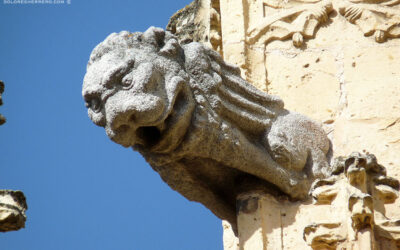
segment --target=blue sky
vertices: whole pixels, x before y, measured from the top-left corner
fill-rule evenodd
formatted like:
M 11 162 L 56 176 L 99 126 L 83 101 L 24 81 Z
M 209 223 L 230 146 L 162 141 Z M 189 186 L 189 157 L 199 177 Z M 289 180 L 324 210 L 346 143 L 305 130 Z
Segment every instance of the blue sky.
M 111 33 L 123 30 L 144 31 L 150 26 L 165 27 L 171 15 L 191 2 L 190 0 L 151 0 L 143 1 L 99 0 L 93 1 L 71 0 L 71 4 L 38 4 L 10 5 L 0 1 L 0 79 L 6 83 L 6 90 L 3 96 L 4 106 L 0 107 L 0 111 L 7 119 L 7 123 L 0 127 L 0 189 L 21 189 L 27 197 L 28 205 L 26 229 L 0 235 L 0 249 L 4 250 L 121 249 L 208 249 L 222 249 L 222 229 L 220 220 L 200 204 L 188 201 L 167 186 L 150 167 L 139 154 L 109 141 L 102 128 L 97 127 L 89 121 L 81 94 L 81 85 L 91 50 Z

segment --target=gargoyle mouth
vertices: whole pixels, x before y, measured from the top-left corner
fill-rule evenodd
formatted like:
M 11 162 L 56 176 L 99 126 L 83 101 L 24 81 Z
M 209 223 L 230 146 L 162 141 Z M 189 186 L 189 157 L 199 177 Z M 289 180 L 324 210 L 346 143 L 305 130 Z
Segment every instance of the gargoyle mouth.
M 169 139 L 168 139 L 171 135 L 171 127 L 173 127 L 176 121 L 172 118 L 175 116 L 175 112 L 172 110 L 157 124 L 138 127 L 135 131 L 135 139 L 136 143 L 132 146 L 137 146 L 146 148 L 152 150 L 163 150 L 169 143 Z
M 133 145 L 134 149 L 145 148 L 151 151 L 161 153 L 165 153 L 175 149 L 180 143 L 185 135 L 187 128 L 190 124 L 191 114 L 193 112 L 194 106 L 193 102 L 189 100 L 189 97 L 181 90 L 175 97 L 171 103 L 171 104 L 164 116 L 155 123 L 137 128 L 135 132 L 135 137 L 137 140 L 135 145 Z
M 136 136 L 142 143 L 143 141 L 144 146 L 149 147 L 151 147 L 155 145 L 160 141 L 162 136 L 159 128 L 155 126 L 146 126 L 142 127 L 139 127 L 136 131 Z

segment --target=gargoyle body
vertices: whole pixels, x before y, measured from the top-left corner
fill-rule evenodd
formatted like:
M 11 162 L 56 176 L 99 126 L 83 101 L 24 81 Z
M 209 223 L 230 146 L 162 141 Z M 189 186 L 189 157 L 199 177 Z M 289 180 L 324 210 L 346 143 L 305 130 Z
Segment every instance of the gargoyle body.
M 153 168 L 169 186 L 191 200 L 201 202 L 217 216 L 230 222 L 234 225 L 236 221 L 235 207 L 238 180 L 244 177 L 251 177 L 267 185 L 271 185 L 293 198 L 300 199 L 306 197 L 311 183 L 317 177 L 322 177 L 327 174 L 329 166 L 326 159 L 326 155 L 329 149 L 329 140 L 320 126 L 304 116 L 285 110 L 282 100 L 277 97 L 261 92 L 241 78 L 238 68 L 224 62 L 218 53 L 198 43 L 180 45 L 172 34 L 161 29 L 152 27 L 143 33 L 131 33 L 126 31 L 112 34 L 96 47 L 91 55 L 83 85 L 83 94 L 91 120 L 98 125 L 104 127 L 111 140 L 126 147 L 131 147 L 141 153 Z

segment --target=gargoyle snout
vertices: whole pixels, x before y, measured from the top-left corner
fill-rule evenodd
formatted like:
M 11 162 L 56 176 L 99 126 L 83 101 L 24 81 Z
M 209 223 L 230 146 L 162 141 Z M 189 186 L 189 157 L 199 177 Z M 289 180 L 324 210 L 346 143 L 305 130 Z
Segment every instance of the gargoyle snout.
M 165 118 L 165 105 L 163 99 L 150 94 L 131 94 L 122 104 L 118 105 L 114 100 L 122 100 L 117 95 L 110 99 L 106 106 L 107 123 L 106 127 L 106 131 L 109 137 L 115 142 L 124 146 L 131 146 L 137 143 L 141 143 L 140 128 L 154 126 L 159 126 Z
M 134 133 L 138 126 L 134 123 L 135 115 L 135 110 L 129 110 L 125 112 L 117 113 L 108 120 L 105 128 L 106 132 L 110 139 L 117 143 L 127 147 L 131 145 L 135 142 Z
M 136 114 L 135 110 L 128 110 L 128 111 L 121 113 L 117 114 L 115 118 L 113 119 L 110 127 L 116 132 L 120 131 L 121 129 L 121 132 L 127 130 L 127 129 L 137 127 L 136 123 L 135 125 L 135 120 Z

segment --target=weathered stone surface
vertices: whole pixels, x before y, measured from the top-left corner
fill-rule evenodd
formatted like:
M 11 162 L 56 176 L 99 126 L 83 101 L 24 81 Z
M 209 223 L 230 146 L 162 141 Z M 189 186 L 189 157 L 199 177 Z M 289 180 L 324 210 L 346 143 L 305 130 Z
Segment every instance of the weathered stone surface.
M 223 230 L 224 232 L 223 236 L 223 240 L 224 250 L 239 250 L 239 241 L 235 234 L 232 227 L 230 223 L 226 221 L 222 221 Z
M 393 203 L 399 197 L 399 182 L 397 179 L 387 176 L 385 167 L 379 164 L 375 156 L 370 154 L 353 153 L 347 157 L 339 157 L 335 160 L 333 168 L 333 176 L 327 179 L 315 181 L 311 193 L 315 204 L 320 204 L 319 199 L 325 201 L 321 204 L 329 205 L 340 202 L 341 206 L 337 211 L 337 215 L 341 217 L 339 227 L 341 227 L 345 237 L 341 241 L 336 241 L 336 245 L 340 245 L 343 247 L 361 249 L 383 249 L 381 243 L 382 238 L 388 239 L 394 242 L 399 241 L 400 237 L 400 227 L 396 223 L 397 219 L 393 220 L 387 217 L 384 205 Z M 333 232 L 326 234 L 318 241 L 320 243 L 325 241 L 325 245 L 333 243 L 327 235 L 331 235 Z M 309 244 L 315 249 L 318 245 Z
M 313 201 L 293 202 L 288 200 L 284 197 L 274 196 L 259 190 L 254 190 L 241 194 L 238 198 L 239 207 L 238 212 L 238 237 L 240 249 L 363 249 L 397 249 L 386 247 L 395 245 L 399 241 L 400 233 L 398 220 L 392 219 L 386 213 L 383 205 L 394 202 L 398 197 L 399 181 L 386 175 L 386 169 L 376 161 L 375 155 L 354 153 L 349 156 L 336 158 L 332 167 L 332 176 L 324 179 L 319 179 L 314 182 L 310 192 Z
M 373 119 L 378 117 L 383 119 L 392 118 L 398 118 L 400 111 L 400 100 L 398 96 L 400 89 L 399 81 L 400 77 L 400 60 L 397 59 L 400 54 L 400 46 L 396 47 L 374 47 L 361 50 L 354 47 L 349 47 L 344 50 L 344 74 L 346 83 L 347 105 L 345 116 L 352 119 Z
M 208 14 L 204 13 L 209 11 L 209 6 L 203 6 L 207 3 L 204 1 L 196 0 L 184 8 L 173 15 L 170 20 L 168 24 L 166 29 L 175 35 L 181 43 L 198 42 L 207 42 L 208 40 L 206 33 L 208 29 L 207 25 L 202 23 L 206 21 L 204 17 Z
M 387 168 L 388 174 L 400 180 L 400 161 L 398 155 L 400 151 L 399 114 L 399 66 L 400 45 L 399 32 L 400 2 L 396 0 L 373 1 L 359 0 L 300 1 L 248 0 L 241 1 L 227 0 L 219 0 L 222 43 L 222 49 L 220 53 L 227 62 L 233 63 L 240 67 L 242 77 L 261 90 L 278 95 L 284 100 L 286 108 L 302 113 L 323 123 L 333 145 L 333 155 L 347 155 L 354 151 L 373 152 Z M 398 198 L 394 204 L 385 204 L 386 216 L 400 218 L 400 202 Z M 383 249 L 395 249 L 397 244 L 381 238 L 380 242 Z M 288 230 L 289 240 L 294 231 Z M 301 222 L 302 216 L 295 220 Z M 204 26 L 211 26 L 204 21 Z
M 301 2 L 293 1 L 284 2 L 274 1 L 265 1 L 264 10 L 263 10 L 265 18 L 261 21 L 249 26 L 248 30 L 247 39 L 250 44 L 258 43 L 263 44 L 268 43 L 274 40 L 283 40 L 291 38 L 294 46 L 299 47 L 303 46 L 304 40 L 306 38 L 312 38 L 314 35 L 318 26 L 327 21 L 329 17 L 329 13 L 333 10 L 331 1 L 327 0 L 323 1 L 319 1 L 309 4 L 305 4 Z
M 292 198 L 305 198 L 311 181 L 317 177 L 324 177 L 330 172 L 326 157 L 329 147 L 329 141 L 321 127 L 316 123 L 302 115 L 284 110 L 282 99 L 259 91 L 240 77 L 239 69 L 224 62 L 218 53 L 198 43 L 191 43 L 181 46 L 174 35 L 153 26 L 144 33 L 131 33 L 126 31 L 112 34 L 94 49 L 91 55 L 84 81 L 82 92 L 88 108 L 89 116 L 95 124 L 105 127 L 106 133 L 114 142 L 139 151 L 167 183 L 190 200 L 201 202 L 219 217 L 228 220 L 232 225 L 236 225 L 236 195 L 242 186 L 238 184 L 242 179 L 252 178 L 263 186 L 273 185 Z
M 176 36 L 180 43 L 200 42 L 207 45 L 222 54 L 223 49 L 222 44 L 220 10 L 219 0 L 196 0 L 172 16 L 168 24 L 166 29 Z
M 339 13 L 345 17 L 349 22 L 357 25 L 366 36 L 374 35 L 375 41 L 380 43 L 385 42 L 387 38 L 393 38 L 400 37 L 400 15 L 399 0 L 370 1 L 364 0 L 365 1 L 353 0 L 348 1 L 341 1 L 338 9 Z
M 305 226 L 311 224 L 316 221 L 322 220 L 333 216 L 336 208 L 327 206 L 319 207 L 312 205 L 309 201 L 305 202 L 293 202 L 281 197 L 274 196 L 258 190 L 254 190 L 240 195 L 240 200 L 244 201 L 248 198 L 258 200 L 258 206 L 252 211 L 245 213 L 242 211 L 238 211 L 238 240 L 242 249 L 310 249 L 303 238 L 303 231 Z M 257 248 L 252 247 L 257 245 Z
M 296 51 L 280 51 L 272 50 L 267 52 L 267 57 L 266 62 L 268 74 L 268 93 L 273 94 L 279 94 L 285 101 L 286 107 L 297 112 L 308 114 L 311 118 L 328 123 L 334 119 L 338 111 L 337 105 L 340 99 L 340 83 L 336 75 L 338 70 L 334 54 L 329 51 L 312 52 L 310 51 L 299 53 Z
M 25 212 L 27 209 L 26 199 L 24 195 L 21 191 L 4 190 L 0 190 L 0 232 L 4 232 L 18 230 L 25 227 L 26 216 Z

